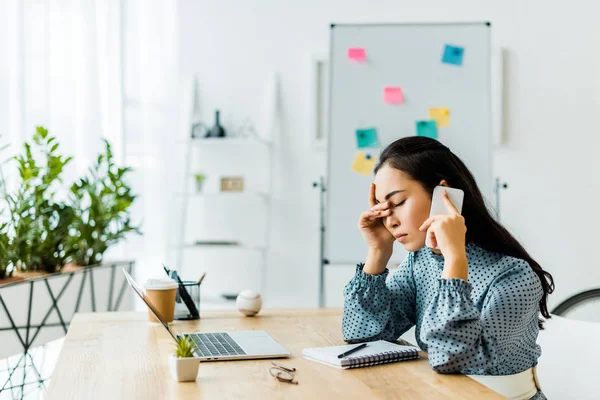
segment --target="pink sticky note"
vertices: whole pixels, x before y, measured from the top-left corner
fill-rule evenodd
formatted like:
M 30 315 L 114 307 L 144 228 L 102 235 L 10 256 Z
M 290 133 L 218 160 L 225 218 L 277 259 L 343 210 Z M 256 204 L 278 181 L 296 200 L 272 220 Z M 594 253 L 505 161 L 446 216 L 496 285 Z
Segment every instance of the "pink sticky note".
M 404 98 L 403 94 L 402 89 L 401 87 L 385 87 L 384 90 L 384 101 L 389 104 L 400 104 L 404 102 Z
M 365 61 L 366 59 L 366 52 L 364 48 L 349 48 L 348 51 L 348 58 L 352 60 L 359 61 Z

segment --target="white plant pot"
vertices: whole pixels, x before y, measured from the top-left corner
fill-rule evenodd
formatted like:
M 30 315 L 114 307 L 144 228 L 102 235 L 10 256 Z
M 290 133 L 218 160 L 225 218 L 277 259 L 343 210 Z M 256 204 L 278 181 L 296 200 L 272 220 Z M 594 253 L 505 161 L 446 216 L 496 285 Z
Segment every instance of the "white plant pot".
M 196 181 L 195 184 L 197 193 L 201 193 L 203 188 L 204 182 L 205 181 Z
M 178 358 L 173 354 L 169 354 L 169 369 L 172 377 L 179 382 L 184 382 L 195 381 L 198 373 L 199 365 L 200 362 L 198 357 Z

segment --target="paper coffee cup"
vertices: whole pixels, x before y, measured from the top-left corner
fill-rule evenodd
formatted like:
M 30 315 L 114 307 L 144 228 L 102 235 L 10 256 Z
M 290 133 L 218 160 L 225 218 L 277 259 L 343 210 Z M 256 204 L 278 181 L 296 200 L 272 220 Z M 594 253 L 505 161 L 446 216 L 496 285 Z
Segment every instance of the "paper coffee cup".
M 174 315 L 176 296 L 178 285 L 175 280 L 166 278 L 162 279 L 151 279 L 147 280 L 144 286 L 146 296 L 165 323 L 169 323 L 173 321 Z M 154 316 L 151 310 L 148 310 L 148 318 L 149 322 L 159 322 Z

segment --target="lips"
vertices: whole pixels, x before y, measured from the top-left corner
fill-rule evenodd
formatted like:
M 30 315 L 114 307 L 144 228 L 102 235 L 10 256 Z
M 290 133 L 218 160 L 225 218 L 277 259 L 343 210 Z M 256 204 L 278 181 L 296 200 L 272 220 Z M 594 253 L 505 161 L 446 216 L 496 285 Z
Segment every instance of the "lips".
M 401 242 L 406 238 L 407 234 L 396 234 L 398 235 L 394 235 L 399 242 Z

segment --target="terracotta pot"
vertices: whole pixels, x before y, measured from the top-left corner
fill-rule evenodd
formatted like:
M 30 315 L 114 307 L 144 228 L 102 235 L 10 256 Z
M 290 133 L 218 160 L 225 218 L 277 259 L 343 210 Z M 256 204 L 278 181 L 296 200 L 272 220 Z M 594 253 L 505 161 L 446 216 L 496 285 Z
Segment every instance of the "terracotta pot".
M 0 285 L 21 281 L 27 279 L 21 276 L 17 276 L 13 275 L 13 276 L 1 279 L 0 280 Z
M 67 272 L 78 271 L 83 269 L 86 267 L 73 264 L 66 264 L 61 270 L 61 272 Z

